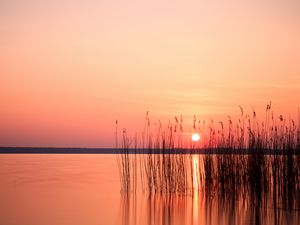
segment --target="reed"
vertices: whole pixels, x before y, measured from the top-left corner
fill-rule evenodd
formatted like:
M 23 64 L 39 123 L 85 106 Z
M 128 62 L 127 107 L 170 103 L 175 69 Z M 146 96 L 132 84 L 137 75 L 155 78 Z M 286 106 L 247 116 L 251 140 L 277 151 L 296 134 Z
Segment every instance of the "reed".
M 264 122 L 260 123 L 253 108 L 252 116 L 246 114 L 240 105 L 240 117 L 237 123 L 233 122 L 229 115 L 227 123 L 220 121 L 216 124 L 212 119 L 208 124 L 203 121 L 197 121 L 195 116 L 192 123 L 192 129 L 202 135 L 201 145 L 184 139 L 183 119 L 175 117 L 173 122 L 169 121 L 165 129 L 160 121 L 153 126 L 149 116 L 149 112 L 146 113 L 144 127 L 141 136 L 140 147 L 137 133 L 133 138 L 129 138 L 125 128 L 122 135 L 122 144 L 117 155 L 117 160 L 119 169 L 121 188 L 123 193 L 136 192 L 139 185 L 142 191 L 150 195 L 158 193 L 174 194 L 181 194 L 185 195 L 203 190 L 208 193 L 216 193 L 222 196 L 244 193 L 250 197 L 252 203 L 260 204 L 268 196 L 272 196 L 274 208 L 279 204 L 283 207 L 300 209 L 300 114 L 298 109 L 298 124 L 290 118 L 287 119 L 281 115 L 275 118 L 270 102 L 266 108 Z M 118 129 L 116 123 L 116 146 L 119 147 L 117 135 Z

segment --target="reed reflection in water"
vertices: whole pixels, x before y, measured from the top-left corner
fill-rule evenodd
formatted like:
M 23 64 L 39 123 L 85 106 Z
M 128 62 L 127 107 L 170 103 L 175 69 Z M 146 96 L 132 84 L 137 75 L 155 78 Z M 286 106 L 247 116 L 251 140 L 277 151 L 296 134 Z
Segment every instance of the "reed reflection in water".
M 172 193 L 124 192 L 121 196 L 121 223 L 125 225 L 133 224 L 145 224 L 149 225 L 160 224 L 191 224 L 195 225 L 202 224 L 264 224 L 300 224 L 299 197 L 299 193 L 287 193 L 293 197 L 284 201 L 283 192 L 281 193 L 271 188 L 267 188 L 255 186 L 253 190 L 249 183 L 241 183 L 232 191 L 225 190 L 216 185 L 216 181 L 205 182 L 205 176 L 202 171 L 204 162 L 208 157 L 212 157 L 213 165 L 217 164 L 218 156 L 192 155 L 184 155 L 191 158 L 191 171 L 192 187 L 185 193 Z M 272 182 L 267 185 L 272 188 Z M 234 156 L 239 160 L 239 156 Z

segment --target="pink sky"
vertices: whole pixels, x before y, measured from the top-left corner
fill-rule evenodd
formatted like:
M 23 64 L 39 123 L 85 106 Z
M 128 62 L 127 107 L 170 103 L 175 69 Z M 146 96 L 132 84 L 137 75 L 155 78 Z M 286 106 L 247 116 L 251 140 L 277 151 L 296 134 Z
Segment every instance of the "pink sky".
M 192 122 L 191 116 L 195 114 L 202 118 L 215 118 L 226 119 L 227 115 L 239 115 L 238 105 L 242 105 L 250 114 L 253 106 L 264 116 L 263 112 L 267 103 L 272 100 L 275 113 L 295 117 L 300 103 L 300 5 L 299 1 L 255 1 L 246 3 L 242 1 L 142 1 L 36 1 L 32 0 L 16 1 L 0 2 L 0 146 L 114 147 L 114 120 L 118 119 L 121 127 L 126 127 L 130 132 L 141 131 L 145 112 L 149 110 L 154 120 L 159 118 L 163 120 L 171 119 L 176 115 L 184 114 L 187 130 Z

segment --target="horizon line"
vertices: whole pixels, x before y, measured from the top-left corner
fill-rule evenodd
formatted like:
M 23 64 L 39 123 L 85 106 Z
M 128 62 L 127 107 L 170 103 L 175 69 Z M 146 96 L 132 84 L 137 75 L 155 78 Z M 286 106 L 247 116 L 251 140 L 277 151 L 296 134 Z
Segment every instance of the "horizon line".
M 172 148 L 166 149 L 152 148 L 154 149 L 146 148 L 130 148 L 126 149 L 122 148 L 93 148 L 71 147 L 0 147 L 0 155 L 3 154 L 191 154 L 189 155 L 198 154 L 208 155 L 213 154 L 230 154 L 249 155 L 254 153 L 258 154 L 269 155 L 283 155 L 287 154 L 300 155 L 300 149 L 270 150 L 272 149 L 243 149 L 221 148 Z

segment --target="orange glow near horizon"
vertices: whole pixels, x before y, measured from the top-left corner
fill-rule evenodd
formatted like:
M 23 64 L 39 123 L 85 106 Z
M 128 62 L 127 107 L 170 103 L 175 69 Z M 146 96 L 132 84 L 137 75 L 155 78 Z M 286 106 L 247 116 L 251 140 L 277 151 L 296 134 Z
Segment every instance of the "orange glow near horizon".
M 114 147 L 115 120 L 118 119 L 120 128 L 126 127 L 129 133 L 141 132 L 144 122 L 145 112 L 149 110 L 153 122 L 160 120 L 167 124 L 168 120 L 182 114 L 184 118 L 185 132 L 192 132 L 192 120 L 194 113 L 201 119 L 227 120 L 227 115 L 240 116 L 238 105 L 242 105 L 249 115 L 254 107 L 258 116 L 264 119 L 266 105 L 272 100 L 272 108 L 277 117 L 280 113 L 297 121 L 300 95 L 300 13 L 300 3 L 296 1 L 283 2 L 263 1 L 242 2 L 237 0 L 217 2 L 188 1 L 184 2 L 164 1 L 140 1 L 136 2 L 115 0 L 91 1 L 40 1 L 26 0 L 21 2 L 12 0 L 0 5 L 0 146 L 100 147 Z

